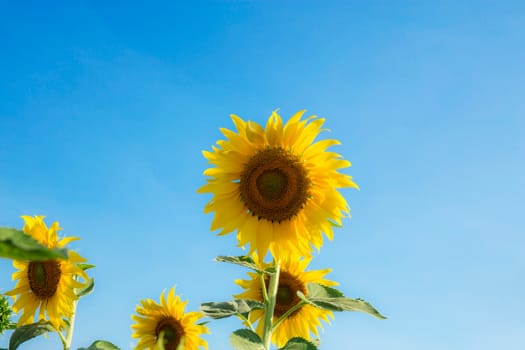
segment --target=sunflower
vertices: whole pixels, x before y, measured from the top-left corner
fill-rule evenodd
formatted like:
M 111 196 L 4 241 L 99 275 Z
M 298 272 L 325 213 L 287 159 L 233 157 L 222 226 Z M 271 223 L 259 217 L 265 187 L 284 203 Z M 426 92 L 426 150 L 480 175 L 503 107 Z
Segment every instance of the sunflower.
M 163 290 L 160 299 L 160 305 L 151 299 L 141 300 L 141 305 L 137 305 L 136 309 L 137 315 L 132 315 L 132 318 L 136 323 L 131 326 L 134 331 L 132 338 L 140 338 L 136 347 L 137 350 L 148 349 L 154 349 L 161 333 L 164 332 L 164 346 L 166 350 L 176 350 L 183 341 L 183 350 L 197 350 L 200 348 L 208 349 L 207 342 L 200 337 L 200 335 L 209 332 L 207 326 L 196 324 L 196 321 L 204 316 L 199 312 L 192 312 L 184 313 L 184 309 L 188 301 L 181 301 L 179 296 L 175 296 L 175 287 L 168 292 L 167 299 Z
M 307 283 L 316 283 L 328 286 L 335 286 L 337 282 L 325 279 L 325 275 L 331 271 L 329 269 L 306 271 L 310 259 L 281 259 L 281 267 L 274 312 L 274 323 L 282 316 L 302 301 L 296 294 L 299 290 L 308 297 Z M 288 340 L 294 337 L 302 337 L 310 341 L 312 332 L 317 338 L 319 335 L 318 329 L 322 327 L 321 320 L 329 322 L 333 315 L 331 311 L 320 309 L 306 303 L 294 311 L 279 325 L 272 335 L 272 342 L 280 348 L 285 345 Z M 254 272 L 247 272 L 251 279 L 234 281 L 246 291 L 235 296 L 237 298 L 251 300 L 263 301 L 261 278 Z M 250 313 L 249 318 L 252 323 L 258 322 L 256 331 L 262 338 L 264 314 L 264 310 L 255 310 Z M 267 289 L 269 284 L 267 279 L 265 284 Z
M 18 281 L 14 289 L 6 293 L 15 299 L 12 309 L 16 312 L 23 311 L 18 321 L 18 326 L 35 322 L 34 318 L 38 309 L 38 319 L 48 319 L 57 330 L 65 328 L 64 318 L 69 318 L 74 311 L 74 303 L 78 298 L 74 289 L 84 287 L 85 283 L 78 282 L 78 277 L 82 277 L 86 281 L 88 277 L 85 272 L 75 264 L 87 261 L 75 252 L 68 250 L 68 259 L 60 260 L 32 261 L 13 261 L 13 265 L 19 271 L 13 272 L 12 279 Z M 62 229 L 56 221 L 48 228 L 43 220 L 45 216 L 21 216 L 25 222 L 23 231 L 48 248 L 65 247 L 69 242 L 80 239 L 76 237 L 69 237 L 58 240 L 57 232 Z
M 198 192 L 214 194 L 211 200 L 205 207 L 205 213 L 216 212 L 210 228 L 214 231 L 220 229 L 219 236 L 236 231 L 239 245 L 243 246 L 249 243 L 250 253 L 257 251 L 263 258 L 269 249 L 274 257 L 292 254 L 302 256 L 311 256 L 311 245 L 318 249 L 323 245 L 323 232 L 329 239 L 333 239 L 333 226 L 342 224 L 341 219 L 349 214 L 350 207 L 337 189 L 347 187 L 358 188 L 350 176 L 337 172 L 352 164 L 336 153 L 326 151 L 331 146 L 339 144 L 338 140 L 328 139 L 314 142 L 322 128 L 325 119 L 312 116 L 302 120 L 304 110 L 293 115 L 285 125 L 275 110 L 264 128 L 256 122 L 246 121 L 235 115 L 231 116 L 237 130 L 220 129 L 227 139 L 218 141 L 216 146 L 212 146 L 213 151 L 203 151 L 203 155 L 214 166 L 204 171 L 208 183 L 200 188 Z

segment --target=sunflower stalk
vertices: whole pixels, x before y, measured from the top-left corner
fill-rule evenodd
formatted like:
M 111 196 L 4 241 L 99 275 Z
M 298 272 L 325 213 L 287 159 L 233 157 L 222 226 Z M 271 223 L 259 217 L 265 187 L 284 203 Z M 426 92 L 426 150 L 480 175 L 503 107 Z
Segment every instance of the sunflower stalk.
M 65 337 L 62 332 L 63 331 L 57 330 L 56 331 L 56 332 L 58 335 L 62 344 L 64 350 L 65 349 L 67 348 L 67 341 Z
M 256 331 L 249 319 L 249 318 L 240 313 L 237 313 L 237 315 L 249 328 L 252 332 L 256 333 Z
M 75 319 L 76 313 L 76 309 L 78 302 L 79 301 L 75 301 L 73 304 L 73 311 L 70 318 L 69 322 L 69 326 L 67 329 L 66 337 L 64 346 L 64 350 L 69 350 L 71 346 L 74 329 Z
M 265 309 L 262 341 L 265 349 L 270 350 L 270 346 L 272 337 L 273 325 L 273 321 L 274 311 L 276 303 L 277 294 L 279 282 L 280 268 L 280 262 L 278 261 L 274 264 L 276 272 L 270 275 L 270 279 L 268 291 L 267 300 L 265 300 Z M 266 288 L 263 283 L 262 289 L 264 294 Z
M 62 343 L 62 346 L 65 350 L 66 346 L 66 342 L 67 344 L 66 337 L 63 336 L 65 335 L 61 333 L 63 332 L 57 329 L 56 332 L 57 333 L 59 338 Z

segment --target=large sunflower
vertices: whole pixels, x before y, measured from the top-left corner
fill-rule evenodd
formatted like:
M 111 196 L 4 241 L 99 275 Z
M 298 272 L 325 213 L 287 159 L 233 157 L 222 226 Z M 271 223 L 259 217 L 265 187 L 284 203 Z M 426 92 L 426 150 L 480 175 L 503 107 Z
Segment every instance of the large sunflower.
M 151 299 L 141 300 L 141 305 L 137 305 L 136 309 L 137 315 L 132 315 L 132 318 L 136 323 L 131 326 L 134 331 L 132 338 L 140 338 L 136 347 L 137 350 L 153 350 L 157 342 L 161 332 L 164 331 L 164 346 L 166 350 L 176 350 L 182 341 L 184 350 L 197 350 L 201 348 L 208 349 L 207 342 L 200 337 L 200 335 L 209 332 L 207 327 L 195 323 L 204 316 L 199 312 L 192 312 L 184 313 L 184 311 L 187 301 L 181 301 L 179 296 L 175 296 L 175 288 L 172 288 L 168 293 L 167 299 L 163 291 L 160 297 L 160 305 Z
M 316 283 L 331 287 L 338 283 L 323 278 L 331 269 L 306 271 L 309 259 L 291 259 L 281 259 L 281 267 L 274 313 L 274 322 L 302 301 L 297 295 L 298 290 L 308 297 L 307 283 Z M 310 341 L 312 333 L 318 337 L 318 330 L 322 327 L 321 320 L 329 322 L 333 315 L 331 311 L 320 309 L 309 304 L 305 304 L 290 314 L 277 328 L 272 335 L 272 342 L 280 348 L 285 345 L 288 340 L 294 337 L 302 337 Z M 247 272 L 251 279 L 234 281 L 246 291 L 236 296 L 236 298 L 261 301 L 263 300 L 261 279 L 256 272 Z M 262 338 L 264 314 L 264 310 L 255 310 L 250 313 L 249 319 L 253 323 L 258 322 L 256 331 Z M 266 285 L 268 289 L 268 280 Z
M 341 225 L 341 219 L 349 214 L 349 206 L 337 189 L 347 187 L 357 187 L 350 177 L 337 171 L 352 164 L 336 153 L 326 151 L 331 146 L 339 144 L 337 140 L 329 139 L 313 142 L 321 131 L 325 119 L 312 116 L 301 120 L 305 110 L 295 113 L 285 125 L 275 110 L 264 128 L 255 122 L 245 121 L 236 115 L 231 116 L 237 132 L 221 128 L 226 140 L 219 140 L 212 151 L 203 151 L 204 155 L 213 166 L 203 173 L 208 176 L 207 183 L 198 190 L 202 193 L 212 193 L 214 198 L 205 206 L 205 212 L 216 212 L 211 225 L 212 230 L 221 229 L 220 236 L 237 230 L 238 245 L 244 246 L 249 243 L 250 252 L 257 251 L 263 258 L 269 249 L 275 257 L 291 254 L 303 256 L 311 256 L 311 244 L 318 249 L 322 246 L 322 233 L 332 240 L 334 224 Z
M 81 276 L 84 280 L 88 278 L 84 271 L 75 264 L 87 261 L 74 251 L 69 250 L 67 259 L 62 260 L 30 261 L 13 261 L 13 266 L 19 270 L 12 274 L 13 280 L 18 280 L 15 288 L 4 294 L 12 296 L 16 300 L 12 307 L 15 312 L 23 311 L 18 321 L 18 326 L 35 322 L 36 312 L 39 308 L 38 319 L 48 319 L 56 329 L 63 329 L 65 325 L 64 318 L 69 318 L 74 310 L 73 304 L 78 298 L 74 289 L 82 287 L 86 284 L 77 280 Z M 43 220 L 45 216 L 21 216 L 25 222 L 23 231 L 44 245 L 50 248 L 65 247 L 69 242 L 80 239 L 75 237 L 58 238 L 57 232 L 61 229 L 56 221 L 48 228 Z

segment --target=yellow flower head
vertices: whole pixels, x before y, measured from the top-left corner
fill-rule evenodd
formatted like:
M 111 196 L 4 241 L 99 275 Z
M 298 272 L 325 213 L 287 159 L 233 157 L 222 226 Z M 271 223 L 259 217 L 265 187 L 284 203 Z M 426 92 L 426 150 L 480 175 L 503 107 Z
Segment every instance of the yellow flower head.
M 175 287 L 168 292 L 167 299 L 163 291 L 160 297 L 160 305 L 151 299 L 141 300 L 141 305 L 137 305 L 136 309 L 137 315 L 132 315 L 132 318 L 136 323 L 131 326 L 134 331 L 131 337 L 139 339 L 136 350 L 153 350 L 162 331 L 163 332 L 164 346 L 166 350 L 176 350 L 182 341 L 184 345 L 183 350 L 197 350 L 201 348 L 208 349 L 207 342 L 200 337 L 200 334 L 209 333 L 207 326 L 196 324 L 196 322 L 204 316 L 199 312 L 192 312 L 184 313 L 184 311 L 187 301 L 181 301 L 179 296 L 175 296 Z
M 39 309 L 37 320 L 46 319 L 50 321 L 56 329 L 61 329 L 65 327 L 64 318 L 68 318 L 72 315 L 74 302 L 78 299 L 74 289 L 83 287 L 86 285 L 78 281 L 78 277 L 82 277 L 85 281 L 88 278 L 84 271 L 76 265 L 87 260 L 73 251 L 69 250 L 67 259 L 62 260 L 30 261 L 13 261 L 13 265 L 17 270 L 12 276 L 13 280 L 18 280 L 14 289 L 6 293 L 16 299 L 13 308 L 15 312 L 23 311 L 18 321 L 19 326 L 35 322 L 36 311 Z M 60 229 L 58 222 L 54 222 L 49 229 L 43 221 L 44 216 L 21 216 L 25 222 L 23 231 L 48 248 L 65 247 L 69 242 L 80 239 L 76 237 L 70 237 L 59 239 L 57 233 Z
M 202 193 L 212 193 L 214 198 L 205 206 L 205 212 L 216 212 L 210 229 L 214 230 L 221 229 L 220 236 L 237 230 L 238 245 L 250 244 L 250 252 L 257 251 L 263 258 L 269 249 L 275 257 L 292 254 L 302 256 L 311 256 L 311 244 L 318 249 L 322 246 L 322 233 L 332 240 L 334 223 L 340 225 L 343 217 L 349 215 L 349 206 L 337 189 L 347 187 L 358 188 L 350 176 L 337 172 L 351 165 L 349 161 L 343 160 L 339 154 L 326 151 L 331 146 L 339 144 L 337 140 L 330 139 L 313 142 L 321 131 L 324 119 L 313 116 L 301 120 L 305 110 L 294 114 L 284 126 L 278 112 L 273 112 L 264 128 L 257 123 L 243 120 L 236 115 L 231 116 L 237 130 L 220 129 L 227 139 L 218 141 L 211 151 L 203 151 L 204 155 L 213 166 L 203 173 L 209 177 L 206 184 L 198 190 Z
M 297 295 L 298 290 L 308 297 L 307 283 L 316 283 L 331 287 L 338 284 L 323 277 L 331 271 L 329 269 L 306 271 L 310 259 L 296 259 L 291 258 L 282 260 L 274 313 L 274 322 L 302 301 Z M 310 341 L 312 332 L 317 338 L 319 335 L 319 328 L 322 328 L 321 320 L 329 322 L 333 315 L 331 311 L 320 309 L 309 304 L 305 304 L 290 314 L 277 328 L 272 335 L 272 342 L 280 348 L 284 346 L 288 340 L 294 337 L 301 337 Z M 259 275 L 254 272 L 247 272 L 251 279 L 234 281 L 246 291 L 234 297 L 250 300 L 263 301 L 262 286 Z M 262 338 L 264 314 L 264 310 L 254 310 L 249 315 L 250 323 L 258 322 L 256 331 Z M 267 277 L 265 285 L 268 289 L 269 282 Z M 267 267 L 264 263 L 260 265 Z

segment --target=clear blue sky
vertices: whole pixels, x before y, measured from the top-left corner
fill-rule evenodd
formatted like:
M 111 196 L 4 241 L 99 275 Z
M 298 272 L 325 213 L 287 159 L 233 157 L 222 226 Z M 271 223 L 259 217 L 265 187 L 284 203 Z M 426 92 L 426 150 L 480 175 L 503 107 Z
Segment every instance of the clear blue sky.
M 67 234 L 83 238 L 71 245 L 95 264 L 96 291 L 80 301 L 73 347 L 88 346 L 94 339 L 107 339 L 128 350 L 131 346 L 130 316 L 140 298 L 157 298 L 162 290 L 175 284 L 194 310 L 201 302 L 225 300 L 239 291 L 232 281 L 245 275 L 242 269 L 212 262 L 215 255 L 239 254 L 234 235 L 219 238 L 208 230 L 212 217 L 202 213 L 208 197 L 195 192 L 205 182 L 202 172 L 207 166 L 201 152 L 221 137 L 219 127 L 231 127 L 230 112 L 263 123 L 275 107 L 286 118 L 299 109 L 327 118 L 328 136 L 344 142 L 337 150 L 354 163 L 349 171 L 362 190 L 344 192 L 354 215 L 311 263 L 314 268 L 333 267 L 332 277 L 349 296 L 366 298 L 390 318 L 384 322 L 356 313 L 339 314 L 322 335 L 322 349 L 397 350 L 520 350 L 525 348 L 525 240 L 523 219 L 525 191 L 525 4 L 519 1 L 384 1 L 241 1 L 112 3 L 103 1 L 32 4 L 0 0 L 0 225 L 22 227 L 21 215 L 45 214 L 49 223 L 58 219 Z M 228 334 L 241 326 L 236 320 L 211 322 L 210 349 L 228 349 Z M 6 260 L 0 261 L 0 289 L 11 289 L 12 265 Z M 54 337 L 33 342 L 25 349 L 57 349 L 60 342 Z M 0 348 L 8 339 L 0 337 Z

